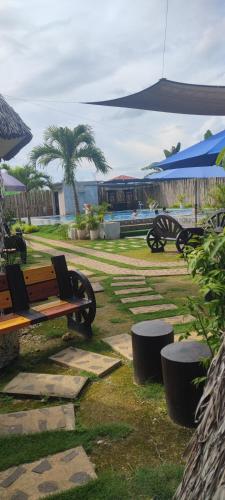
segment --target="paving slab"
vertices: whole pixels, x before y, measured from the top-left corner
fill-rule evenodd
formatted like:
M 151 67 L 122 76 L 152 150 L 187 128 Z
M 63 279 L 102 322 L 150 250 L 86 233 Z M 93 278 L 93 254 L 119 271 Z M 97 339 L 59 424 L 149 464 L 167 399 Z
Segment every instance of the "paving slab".
M 117 352 L 126 358 L 131 361 L 133 360 L 131 335 L 127 334 L 119 334 L 121 335 L 117 335 L 103 338 L 103 341 L 109 345 Z
M 171 317 L 161 318 L 159 318 L 165 321 L 170 324 L 182 324 L 189 323 L 195 320 L 195 319 L 192 315 L 188 314 L 184 315 L 179 315 Z
M 162 304 L 158 305 L 142 306 L 139 307 L 133 308 L 128 309 L 135 315 L 139 314 L 152 313 L 166 310 L 170 310 L 177 309 L 177 306 L 173 304 Z M 162 318 L 165 320 L 166 322 L 166 318 Z
M 87 382 L 88 378 L 81 376 L 57 375 L 21 372 L 7 384 L 2 391 L 4 393 L 16 395 L 42 396 L 66 398 L 73 399 L 77 397 Z
M 54 430 L 75 430 L 75 422 L 74 407 L 72 403 L 69 404 L 57 406 L 47 407 L 32 410 L 10 413 L 0 414 L 0 435 L 17 434 L 26 434 Z
M 112 288 L 113 287 L 128 286 L 134 285 L 135 286 L 142 285 L 146 285 L 146 282 L 142 280 L 140 281 L 133 281 L 135 282 L 129 281 L 125 281 L 115 282 L 111 283 Z
M 96 293 L 103 292 L 104 290 L 103 286 L 98 282 L 91 282 L 92 287 L 94 292 Z
M 90 481 L 97 478 L 93 465 L 86 454 L 82 446 L 78 446 L 69 450 L 45 457 L 37 461 L 10 468 L 0 473 L 0 496 L 1 500 L 37 500 L 54 493 L 54 494 L 85 484 Z
M 141 295 L 129 297 L 123 298 L 120 299 L 121 302 L 124 303 L 141 302 L 146 301 L 157 301 L 163 299 L 163 296 L 158 294 L 153 294 L 151 295 Z
M 140 281 L 140 277 L 134 276 L 126 276 L 126 281 Z M 113 277 L 113 281 L 124 281 L 124 276 L 122 277 Z
M 72 347 L 70 347 L 61 351 L 54 355 L 49 358 L 53 361 L 68 367 L 81 369 L 82 370 L 93 373 L 99 376 L 105 375 L 113 369 L 117 367 L 121 364 L 121 360 L 116 358 L 111 357 L 88 351 Z
M 136 287 L 134 288 L 127 288 L 119 290 L 115 290 L 114 293 L 116 295 L 126 295 L 135 294 L 137 293 L 137 289 Z M 154 290 L 150 287 L 138 287 L 138 291 L 142 293 L 143 292 L 147 292 L 152 291 Z

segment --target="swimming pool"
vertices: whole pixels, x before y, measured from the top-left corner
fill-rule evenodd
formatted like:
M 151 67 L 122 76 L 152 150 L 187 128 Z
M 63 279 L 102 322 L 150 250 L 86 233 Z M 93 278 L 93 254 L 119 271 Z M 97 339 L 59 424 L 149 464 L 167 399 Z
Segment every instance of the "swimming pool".
M 32 217 L 32 224 L 39 225 L 45 225 L 61 223 L 68 223 L 74 221 L 74 215 L 70 215 L 64 216 L 57 215 L 57 216 Z M 111 212 L 105 215 L 105 220 L 110 221 L 120 221 L 131 220 L 133 211 L 129 210 L 123 211 L 117 211 Z M 190 217 L 193 213 L 191 208 L 186 209 L 170 209 L 166 212 L 175 217 L 185 216 Z M 142 210 L 137 210 L 137 216 L 134 218 L 137 220 L 143 219 L 154 218 L 156 215 L 154 211 L 147 209 Z M 159 209 L 159 214 L 164 212 Z

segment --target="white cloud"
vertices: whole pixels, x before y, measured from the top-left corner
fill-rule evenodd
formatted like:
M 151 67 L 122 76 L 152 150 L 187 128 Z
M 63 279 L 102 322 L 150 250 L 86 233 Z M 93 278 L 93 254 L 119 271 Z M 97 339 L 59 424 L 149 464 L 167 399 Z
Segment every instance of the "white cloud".
M 181 141 L 183 148 L 201 139 L 208 128 L 215 132 L 225 127 L 225 119 L 176 115 L 161 113 L 121 110 L 82 105 L 77 102 L 111 98 L 140 90 L 152 84 L 161 77 L 165 6 L 165 1 L 150 0 L 116 0 L 109 2 L 102 0 L 86 0 L 82 2 L 67 0 L 61 2 L 47 0 L 2 0 L 0 7 L 0 35 L 1 93 L 8 95 L 7 99 L 31 128 L 34 136 L 32 143 L 22 150 L 12 162 L 19 163 L 25 162 L 32 146 L 41 142 L 44 129 L 51 124 L 74 127 L 79 123 L 90 123 L 94 129 L 98 146 L 102 148 L 113 170 L 107 177 L 119 174 L 144 175 L 140 167 L 163 158 L 163 150 Z M 191 0 L 187 1 L 173 0 L 169 2 L 168 28 L 165 61 L 165 76 L 171 79 L 196 83 L 225 84 L 225 45 L 222 40 L 225 24 L 225 4 L 219 0 Z M 61 170 L 54 165 L 49 169 L 55 178 L 61 177 Z M 8 96 L 23 97 L 29 101 L 15 100 Z

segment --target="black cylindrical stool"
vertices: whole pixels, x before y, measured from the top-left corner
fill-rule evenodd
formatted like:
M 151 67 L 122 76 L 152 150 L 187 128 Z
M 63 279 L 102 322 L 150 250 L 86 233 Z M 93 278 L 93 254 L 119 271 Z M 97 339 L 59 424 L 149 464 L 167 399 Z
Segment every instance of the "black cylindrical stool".
M 143 384 L 151 379 L 158 382 L 162 382 L 162 372 L 160 351 L 166 345 L 174 341 L 173 327 L 161 320 L 151 320 L 134 324 L 131 329 L 132 335 L 133 362 L 134 372 L 134 381 L 138 384 Z
M 201 362 L 201 358 L 208 358 L 211 354 L 207 345 L 194 341 L 183 341 L 174 343 L 163 348 L 161 352 L 163 379 L 165 387 L 166 397 L 169 415 L 174 422 L 187 427 L 195 427 L 195 412 L 203 391 L 203 384 L 197 385 L 193 383 L 193 380 L 206 375 L 206 370 Z

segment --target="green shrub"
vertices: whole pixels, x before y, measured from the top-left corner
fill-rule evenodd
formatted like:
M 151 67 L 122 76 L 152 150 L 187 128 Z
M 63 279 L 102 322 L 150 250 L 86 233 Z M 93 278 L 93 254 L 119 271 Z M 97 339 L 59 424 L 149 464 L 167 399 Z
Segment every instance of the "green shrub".
M 86 225 L 87 221 L 86 215 L 82 214 L 78 215 L 77 215 L 75 219 L 75 226 L 78 230 L 82 230 L 86 229 Z
M 15 232 L 19 230 L 26 234 L 34 233 L 39 231 L 39 227 L 35 225 L 30 225 L 26 223 L 17 221 L 19 222 L 16 223 L 11 226 L 12 233 L 17 233 Z

